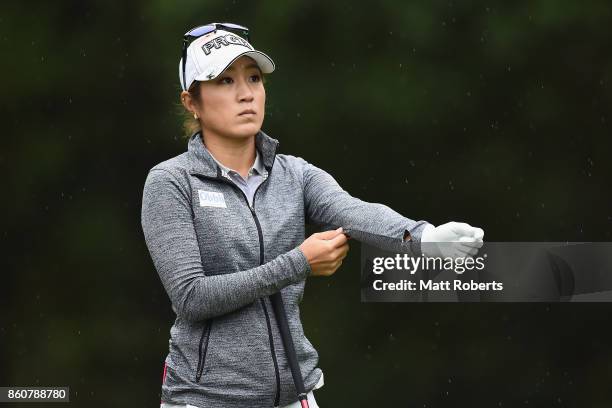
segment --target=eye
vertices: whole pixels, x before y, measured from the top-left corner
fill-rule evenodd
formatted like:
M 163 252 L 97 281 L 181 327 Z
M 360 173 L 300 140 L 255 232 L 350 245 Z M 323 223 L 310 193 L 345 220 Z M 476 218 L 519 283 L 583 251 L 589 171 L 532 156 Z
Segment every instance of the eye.
M 261 78 L 259 74 L 255 74 L 250 77 L 253 82 L 258 82 L 262 79 Z
M 219 83 L 224 84 L 231 84 L 233 81 L 233 79 L 229 77 L 222 77 L 219 81 Z

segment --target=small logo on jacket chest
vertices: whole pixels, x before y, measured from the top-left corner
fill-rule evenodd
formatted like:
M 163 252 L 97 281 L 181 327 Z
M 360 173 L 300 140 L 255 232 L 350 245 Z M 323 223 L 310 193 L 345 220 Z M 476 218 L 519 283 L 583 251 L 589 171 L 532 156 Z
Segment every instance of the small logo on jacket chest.
M 224 198 L 223 194 L 218 192 L 213 192 L 201 190 L 198 190 L 199 200 L 201 207 L 212 207 L 227 208 Z

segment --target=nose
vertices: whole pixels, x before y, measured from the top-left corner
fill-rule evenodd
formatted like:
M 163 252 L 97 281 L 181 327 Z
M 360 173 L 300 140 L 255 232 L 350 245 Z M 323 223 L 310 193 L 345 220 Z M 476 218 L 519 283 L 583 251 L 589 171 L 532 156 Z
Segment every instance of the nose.
M 248 81 L 243 78 L 238 81 L 238 86 L 237 95 L 240 102 L 244 101 L 249 102 L 253 100 L 254 98 L 254 94 L 250 84 L 249 85 Z

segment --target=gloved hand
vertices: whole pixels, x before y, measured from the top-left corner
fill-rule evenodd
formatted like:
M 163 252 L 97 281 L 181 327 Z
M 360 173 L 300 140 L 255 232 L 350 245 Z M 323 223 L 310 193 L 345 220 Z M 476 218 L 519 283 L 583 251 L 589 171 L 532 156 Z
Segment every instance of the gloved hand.
M 471 257 L 476 254 L 483 244 L 484 231 L 480 228 L 473 227 L 466 223 L 453 222 L 449 222 L 436 227 L 432 225 L 427 225 L 423 231 L 421 238 L 421 248 L 424 255 L 430 257 L 447 257 L 456 258 Z

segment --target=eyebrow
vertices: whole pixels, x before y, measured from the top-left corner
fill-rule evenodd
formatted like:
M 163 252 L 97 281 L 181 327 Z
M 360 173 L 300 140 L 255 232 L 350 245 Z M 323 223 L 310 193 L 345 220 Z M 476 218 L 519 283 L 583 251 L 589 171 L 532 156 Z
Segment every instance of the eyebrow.
M 251 68 L 255 68 L 260 69 L 258 65 L 254 63 L 251 63 L 244 68 L 246 69 Z M 231 66 L 227 68 L 226 71 L 230 71 L 235 70 L 235 67 L 233 66 Z

